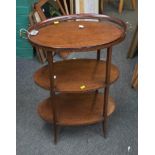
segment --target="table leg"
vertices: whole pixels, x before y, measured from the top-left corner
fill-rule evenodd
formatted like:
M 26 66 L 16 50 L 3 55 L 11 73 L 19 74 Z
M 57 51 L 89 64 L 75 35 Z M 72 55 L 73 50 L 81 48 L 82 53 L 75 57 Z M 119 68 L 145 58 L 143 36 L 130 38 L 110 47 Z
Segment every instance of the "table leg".
M 102 50 L 98 49 L 97 52 L 97 60 L 100 60 L 100 51 Z M 95 92 L 96 96 L 98 94 L 98 90 L 96 90 Z
M 57 121 L 56 112 L 56 106 L 54 102 L 52 102 L 52 99 L 55 94 L 55 89 L 54 74 L 54 69 L 53 56 L 53 52 L 49 51 L 47 53 L 47 57 L 49 69 L 50 86 L 50 93 L 51 101 L 52 109 L 53 117 L 53 121 L 54 137 L 54 141 L 55 145 L 57 143 L 58 131 Z
M 106 68 L 106 73 L 105 84 L 106 84 L 104 92 L 104 99 L 103 114 L 103 119 L 104 117 L 103 124 L 103 130 L 104 136 L 106 139 L 107 133 L 107 113 L 108 103 L 109 89 L 110 74 L 111 67 L 111 63 L 112 51 L 112 47 L 110 47 L 107 49 L 107 53 Z
M 100 60 L 100 50 L 101 49 L 97 50 L 97 60 Z
M 53 125 L 54 133 L 54 144 L 57 144 L 58 134 L 58 125 L 54 123 Z

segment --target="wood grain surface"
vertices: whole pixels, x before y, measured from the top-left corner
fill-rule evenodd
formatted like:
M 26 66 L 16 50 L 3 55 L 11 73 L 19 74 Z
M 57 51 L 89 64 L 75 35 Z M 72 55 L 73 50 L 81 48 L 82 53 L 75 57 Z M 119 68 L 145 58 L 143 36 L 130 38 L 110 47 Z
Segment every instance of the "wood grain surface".
M 108 43 L 113 41 L 120 37 L 122 32 L 121 31 L 121 30 L 114 26 L 110 24 L 104 23 L 93 22 L 87 21 L 78 21 L 74 22 L 64 22 L 54 25 L 49 25 L 39 30 L 39 34 L 30 38 L 38 44 L 45 46 L 57 48 L 74 48 L 94 46 Z M 80 30 L 79 25 L 83 25 L 84 27 L 82 30 L 81 28 Z
M 66 125 L 64 126 L 71 125 L 69 126 L 76 125 L 86 125 L 96 123 L 102 121 L 103 121 L 103 110 L 104 98 L 103 94 L 99 94 L 95 95 L 95 93 L 87 93 L 85 94 L 61 94 L 54 96 L 43 101 L 38 107 L 38 112 L 42 119 L 48 122 L 48 123 L 52 123 L 53 121 L 53 116 L 51 102 L 55 102 L 57 114 L 56 112 L 57 121 L 57 124 L 60 125 Z M 115 109 L 115 104 L 114 100 L 110 97 L 109 96 L 108 109 L 108 116 L 112 114 L 112 113 Z
M 91 90 L 95 90 L 101 88 L 105 86 L 105 78 L 106 74 L 105 73 L 106 67 L 106 63 L 103 61 L 99 61 L 92 59 L 74 59 L 76 60 L 70 59 L 72 60 L 67 60 L 54 63 L 54 75 L 56 75 L 55 86 L 55 91 L 62 92 L 83 92 Z M 46 89 L 50 90 L 50 86 L 49 73 L 48 66 L 45 66 L 41 68 L 34 74 L 34 81 L 40 86 Z M 113 65 L 111 65 L 110 83 L 112 83 L 117 80 L 119 75 L 119 71 L 117 67 Z M 85 88 L 81 90 L 81 85 L 82 87 L 84 84 Z
M 123 21 L 103 15 L 102 15 L 81 14 L 83 15 L 75 15 L 63 16 L 54 18 L 47 20 L 44 21 L 30 28 L 29 29 L 30 32 L 33 28 L 39 30 L 39 33 L 35 36 L 28 35 L 29 40 L 32 44 L 53 50 L 57 52 L 61 50 L 85 50 L 91 48 L 96 49 L 100 49 L 101 47 L 110 46 L 119 42 L 125 37 L 126 26 Z M 78 21 L 75 19 L 96 19 L 100 21 L 96 22 L 98 21 Z M 84 26 L 84 28 L 79 28 L 79 24 Z M 55 21 L 59 21 L 59 23 L 55 24 L 54 23 Z

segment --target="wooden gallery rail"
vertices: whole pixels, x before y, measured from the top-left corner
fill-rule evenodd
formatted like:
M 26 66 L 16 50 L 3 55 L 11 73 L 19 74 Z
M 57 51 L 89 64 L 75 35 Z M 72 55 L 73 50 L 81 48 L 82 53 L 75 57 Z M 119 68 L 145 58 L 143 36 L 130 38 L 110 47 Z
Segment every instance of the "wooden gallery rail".
M 126 32 L 126 26 L 124 22 L 118 19 L 104 15 L 94 14 L 79 14 L 77 15 L 62 16 L 43 21 L 29 28 L 27 36 L 30 43 L 34 46 L 43 48 L 47 51 L 48 59 L 48 65 L 46 65 L 37 70 L 34 75 L 34 82 L 45 89 L 50 90 L 50 97 L 42 102 L 38 107 L 38 112 L 42 119 L 43 119 L 47 122 L 52 123 L 54 128 L 54 143 L 57 143 L 58 126 L 70 126 L 94 124 L 95 123 L 102 122 L 104 135 L 106 138 L 107 119 L 115 109 L 115 102 L 109 95 L 109 86 L 119 78 L 119 70 L 115 65 L 111 64 L 112 54 L 112 46 L 124 40 Z M 88 52 L 93 50 L 97 52 L 97 56 L 96 59 L 73 59 L 54 62 L 53 59 L 53 52 L 67 51 L 82 52 Z M 100 50 L 107 47 L 107 56 L 105 61 L 100 59 Z M 99 88 L 104 88 L 104 93 L 98 93 Z

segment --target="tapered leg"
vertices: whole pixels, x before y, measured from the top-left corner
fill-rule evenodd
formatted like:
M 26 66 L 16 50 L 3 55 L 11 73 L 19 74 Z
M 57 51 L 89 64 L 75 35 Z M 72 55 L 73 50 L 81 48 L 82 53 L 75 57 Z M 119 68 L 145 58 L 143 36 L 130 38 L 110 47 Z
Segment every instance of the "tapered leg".
M 106 66 L 106 71 L 105 86 L 106 84 L 104 91 L 104 99 L 103 114 L 103 119 L 104 117 L 103 124 L 103 130 L 104 136 L 106 139 L 107 133 L 107 115 L 108 105 L 109 89 L 110 73 L 111 67 L 111 63 L 112 51 L 112 47 L 110 47 L 107 49 L 107 53 Z
M 56 84 L 54 80 L 55 80 L 54 77 L 54 69 L 53 56 L 53 52 L 49 51 L 47 53 L 47 57 L 49 69 L 50 86 L 50 92 L 51 102 L 52 110 L 51 108 L 53 115 L 53 125 L 54 137 L 54 141 L 55 145 L 57 143 L 58 131 L 58 125 L 55 123 L 57 123 L 56 110 L 57 110 L 56 106 L 54 102 L 52 102 L 52 99 L 55 94 L 55 84 Z
M 95 95 L 93 100 L 92 109 L 93 107 L 94 106 L 96 102 L 96 98 L 98 93 L 98 90 L 95 90 Z M 97 50 L 97 60 L 100 60 L 100 50 L 101 49 Z
M 109 91 L 109 87 L 107 87 L 105 88 L 104 97 L 104 111 L 103 116 L 104 114 L 103 118 L 104 116 L 103 126 L 103 130 L 104 138 L 108 137 L 107 136 L 107 111 L 108 101 Z
M 54 138 L 54 144 L 57 144 L 58 134 L 58 125 L 56 124 L 57 120 L 56 113 L 56 108 L 55 104 L 52 104 L 53 114 L 53 124 Z
M 93 105 L 94 106 L 96 102 L 96 98 L 98 93 L 98 90 L 95 90 L 95 94 L 92 104 L 93 102 L 92 107 L 93 109 Z M 97 60 L 100 60 L 100 50 L 97 50 L 97 58 L 96 56 Z
M 58 136 L 58 124 L 57 126 L 55 122 L 53 125 L 54 137 L 54 144 L 57 144 Z

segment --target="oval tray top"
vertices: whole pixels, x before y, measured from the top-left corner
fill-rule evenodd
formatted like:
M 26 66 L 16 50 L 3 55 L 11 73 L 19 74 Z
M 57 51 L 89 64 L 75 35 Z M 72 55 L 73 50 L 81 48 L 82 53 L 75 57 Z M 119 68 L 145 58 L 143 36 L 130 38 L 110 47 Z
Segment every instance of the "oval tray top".
M 29 28 L 28 40 L 34 45 L 32 46 L 37 46 L 45 48 L 49 50 L 54 50 L 55 52 L 60 51 L 66 50 L 77 51 L 94 50 L 111 46 L 120 42 L 124 39 L 126 31 L 126 24 L 122 21 L 118 19 L 104 15 L 96 14 L 79 14 L 77 15 L 62 16 L 58 17 L 49 19 L 41 22 Z M 35 34 L 37 35 L 31 35 L 34 30 L 36 30 L 39 32 Z
M 70 59 L 72 60 L 59 61 L 54 63 L 54 74 L 56 77 L 54 84 L 55 82 L 55 91 L 60 92 L 84 92 L 101 88 L 105 86 L 104 80 L 105 81 L 106 62 L 104 61 L 99 61 L 92 59 Z M 48 65 L 46 65 L 39 69 L 34 75 L 34 82 L 43 88 L 50 90 L 50 86 L 49 71 Z M 118 68 L 114 65 L 111 65 L 111 67 L 110 84 L 117 80 L 119 76 L 119 72 Z

